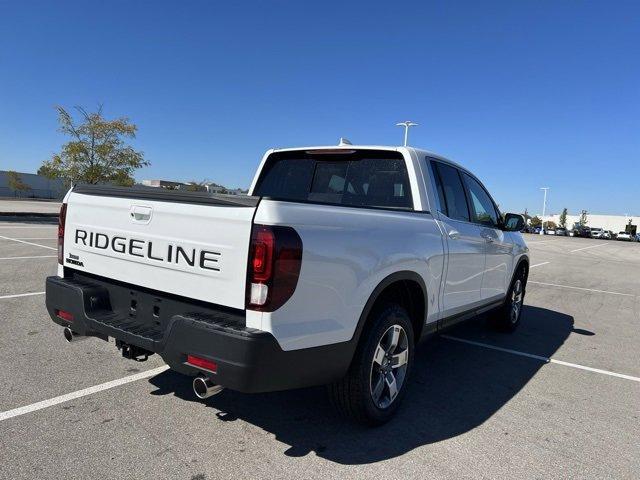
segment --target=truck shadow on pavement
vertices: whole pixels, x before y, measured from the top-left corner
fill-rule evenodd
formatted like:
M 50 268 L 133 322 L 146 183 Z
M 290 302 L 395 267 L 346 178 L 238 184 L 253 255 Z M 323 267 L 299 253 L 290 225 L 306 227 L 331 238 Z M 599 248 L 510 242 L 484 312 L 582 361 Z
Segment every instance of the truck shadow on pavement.
M 332 410 L 323 387 L 264 394 L 247 395 L 227 390 L 206 400 L 206 404 L 218 411 L 208 427 L 213 435 L 223 426 L 219 422 L 230 422 L 240 419 L 273 434 L 277 440 L 290 446 L 284 455 L 299 457 L 314 452 L 321 458 L 342 464 L 367 464 L 400 456 L 420 446 L 448 439 L 469 431 L 482 424 L 514 397 L 545 364 L 541 361 L 437 337 L 419 345 L 408 393 L 396 417 L 382 427 L 366 428 L 344 420 Z M 458 326 L 446 334 L 453 336 L 546 357 L 552 356 L 573 331 L 573 317 L 540 307 L 525 306 L 520 327 L 514 334 L 502 334 L 489 330 L 482 319 Z M 187 401 L 196 401 L 189 382 L 182 375 L 168 371 L 149 380 L 158 388 L 154 395 L 173 394 Z

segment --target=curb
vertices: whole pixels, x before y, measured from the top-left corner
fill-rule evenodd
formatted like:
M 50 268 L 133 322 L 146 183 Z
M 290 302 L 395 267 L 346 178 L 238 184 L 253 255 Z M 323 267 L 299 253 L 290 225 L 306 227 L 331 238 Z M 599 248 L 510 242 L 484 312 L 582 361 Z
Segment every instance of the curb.
M 0 212 L 0 217 L 33 217 L 56 218 L 60 215 L 58 213 L 34 212 Z

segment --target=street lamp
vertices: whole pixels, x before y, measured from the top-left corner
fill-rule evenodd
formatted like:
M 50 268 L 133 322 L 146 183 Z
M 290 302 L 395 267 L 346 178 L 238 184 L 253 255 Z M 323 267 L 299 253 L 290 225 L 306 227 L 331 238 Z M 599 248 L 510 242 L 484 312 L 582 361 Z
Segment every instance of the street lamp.
M 549 187 L 541 187 L 540 189 L 544 191 L 543 207 L 542 216 L 542 227 L 540 233 L 542 235 L 544 235 L 545 227 L 544 229 L 545 219 L 546 206 L 547 196 L 547 192 L 549 189 Z
M 408 134 L 409 128 L 413 126 L 417 126 L 418 124 L 411 121 L 403 121 L 405 122 L 400 122 L 395 125 L 404 127 L 405 131 L 404 132 L 404 146 L 407 146 L 408 138 Z

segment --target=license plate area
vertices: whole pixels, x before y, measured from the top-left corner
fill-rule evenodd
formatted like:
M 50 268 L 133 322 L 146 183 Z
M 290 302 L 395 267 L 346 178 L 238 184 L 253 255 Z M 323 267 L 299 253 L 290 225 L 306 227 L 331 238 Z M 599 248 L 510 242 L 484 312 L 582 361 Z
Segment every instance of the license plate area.
M 157 296 L 138 291 L 129 290 L 128 301 L 126 308 L 127 315 L 133 320 L 142 325 L 146 325 L 164 330 L 167 326 L 170 317 L 167 314 L 168 307 L 166 308 L 162 298 Z

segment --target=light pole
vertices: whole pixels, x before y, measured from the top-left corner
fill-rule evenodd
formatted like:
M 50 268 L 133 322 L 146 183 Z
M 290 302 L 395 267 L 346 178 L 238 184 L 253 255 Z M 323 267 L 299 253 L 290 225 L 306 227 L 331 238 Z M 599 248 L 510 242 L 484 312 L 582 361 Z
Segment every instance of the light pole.
M 408 140 L 408 134 L 409 128 L 413 126 L 417 126 L 418 124 L 411 121 L 403 121 L 405 122 L 400 122 L 395 125 L 398 126 L 403 126 L 405 130 L 404 133 L 404 146 L 407 146 Z
M 543 207 L 542 216 L 542 227 L 540 233 L 542 235 L 544 235 L 545 227 L 544 229 L 545 219 L 546 206 L 547 196 L 547 192 L 549 189 L 549 187 L 541 187 L 540 189 L 544 191 Z

